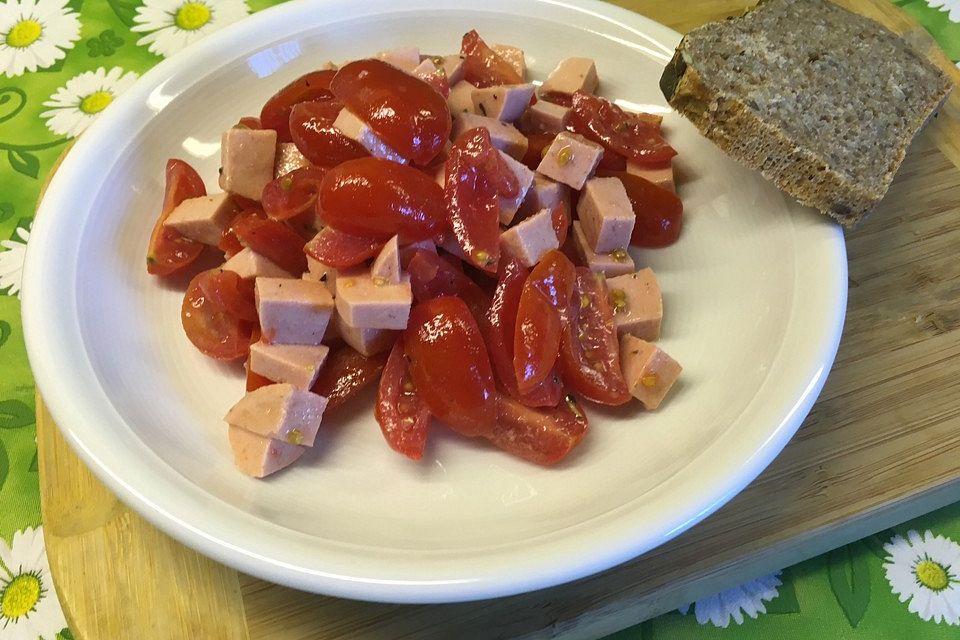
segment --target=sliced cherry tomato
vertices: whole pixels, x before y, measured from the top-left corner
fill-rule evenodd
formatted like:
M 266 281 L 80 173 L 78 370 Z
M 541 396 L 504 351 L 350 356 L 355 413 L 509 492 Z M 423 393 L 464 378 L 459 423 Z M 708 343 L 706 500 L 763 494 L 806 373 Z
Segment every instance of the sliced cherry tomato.
M 661 164 L 670 160 L 677 153 L 662 137 L 660 126 L 647 118 L 643 118 L 627 113 L 608 100 L 579 90 L 574 94 L 569 118 L 568 129 L 602 145 L 608 150 L 619 154 L 642 164 Z
M 490 305 L 490 298 L 476 283 L 445 259 L 430 251 L 421 250 L 416 252 L 407 267 L 410 278 L 414 299 L 418 302 L 445 296 L 457 297 L 464 301 L 479 324 L 483 325 L 486 312 Z
M 260 118 L 256 117 L 249 116 L 241 117 L 237 125 L 238 127 L 250 129 L 263 129 L 262 124 Z
M 249 351 L 250 338 L 255 324 L 239 319 L 219 304 L 218 300 L 207 295 L 205 291 L 215 287 L 211 281 L 220 277 L 224 272 L 218 268 L 200 273 L 192 279 L 188 286 L 181 309 L 181 320 L 188 339 L 204 354 L 219 360 L 233 360 L 245 357 Z
M 372 383 L 378 380 L 383 370 L 388 356 L 386 351 L 367 358 L 346 344 L 341 344 L 330 351 L 311 391 L 328 398 L 327 411 L 340 406 L 357 395 Z
M 378 254 L 385 244 L 383 240 L 378 240 L 360 236 L 356 236 L 338 231 L 330 227 L 325 227 L 311 240 L 307 243 L 304 249 L 305 253 L 322 263 L 328 266 L 339 269 L 355 266 Z
M 551 372 L 557 360 L 565 318 L 575 286 L 576 270 L 568 258 L 558 250 L 553 250 L 544 256 L 532 271 L 524 285 L 518 308 L 514 341 L 514 369 L 520 394 L 527 394 L 544 381 Z
M 403 244 L 435 237 L 445 226 L 446 222 L 442 190 L 432 178 L 411 167 L 380 158 L 362 158 L 345 162 L 329 171 L 322 182 L 319 199 L 319 213 L 326 224 L 345 233 L 387 240 L 398 233 Z
M 254 279 L 241 279 L 236 272 L 219 269 L 207 272 L 208 276 L 198 281 L 204 295 L 207 299 L 230 315 L 240 320 L 254 323 L 258 322 L 258 314 L 255 302 L 254 285 Z
M 298 103 L 291 110 L 289 123 L 290 135 L 298 150 L 312 163 L 319 166 L 332 167 L 348 160 L 369 156 L 367 150 L 356 141 L 348 138 L 332 125 L 343 104 L 336 100 Z
M 598 169 L 613 171 L 625 171 L 627 161 L 625 157 L 606 148 L 598 164 Z
M 320 184 L 327 170 L 319 166 L 306 166 L 297 169 L 275 179 L 264 187 L 261 198 L 262 207 L 269 218 L 276 220 L 288 220 L 306 211 L 314 209 L 318 195 Z
M 565 202 L 559 202 L 551 211 L 552 222 L 560 247 L 565 244 L 571 224 L 571 218 L 568 206 Z
M 622 172 L 597 171 L 599 176 L 619 178 L 624 186 L 633 208 L 636 218 L 631 240 L 631 245 L 649 248 L 658 248 L 668 246 L 677 240 L 682 229 L 683 203 L 674 192 L 663 188 L 639 176 Z
M 510 397 L 502 396 L 498 397 L 498 423 L 493 431 L 486 438 L 499 448 L 528 461 L 544 465 L 552 465 L 562 460 L 583 438 L 587 432 L 588 422 L 585 414 L 573 396 L 569 396 L 555 408 L 533 409 Z
M 445 99 L 427 83 L 381 60 L 365 59 L 346 64 L 339 70 L 331 83 L 331 91 L 354 114 L 369 126 L 376 135 L 399 154 L 419 165 L 427 165 L 443 148 L 450 135 L 451 123 L 449 108 Z
M 387 360 L 383 374 L 380 380 L 375 415 L 385 438 L 391 448 L 414 460 L 421 460 L 423 453 L 431 415 L 425 403 L 419 396 L 406 362 L 401 337 L 394 345 Z
M 306 258 L 304 254 L 305 240 L 299 235 L 283 223 L 272 220 L 262 219 L 253 214 L 242 217 L 233 224 L 233 230 L 241 244 L 268 259 L 282 269 L 294 275 L 302 274 L 307 268 Z
M 572 104 L 572 95 L 568 93 L 554 91 L 550 92 L 541 92 L 540 96 L 543 100 L 569 108 Z
M 545 150 L 551 145 L 557 134 L 539 133 L 534 133 L 527 136 L 528 140 L 528 146 L 522 161 L 528 168 L 535 171 L 539 165 L 543 158 Z
M 232 193 L 231 199 L 241 212 L 254 212 L 263 213 L 262 205 L 259 201 L 246 198 Z
M 472 30 L 462 37 L 461 54 L 464 58 L 464 79 L 476 86 L 481 88 L 497 85 L 522 84 L 523 80 L 514 67 L 485 43 L 476 31 Z
M 167 163 L 165 173 L 165 193 L 162 208 L 151 235 L 148 247 L 146 260 L 148 273 L 152 275 L 167 275 L 177 272 L 194 261 L 204 249 L 203 244 L 185 237 L 174 229 L 165 227 L 164 223 L 172 211 L 182 202 L 187 199 L 206 195 L 206 190 L 203 182 L 198 173 L 187 163 L 178 159 L 170 159 Z
M 497 380 L 504 391 L 529 406 L 556 406 L 562 397 L 563 390 L 559 375 L 555 372 L 551 373 L 536 387 L 529 393 L 521 395 L 518 389 L 513 360 L 516 322 L 522 291 L 529 274 L 527 269 L 515 258 L 509 257 L 501 262 L 498 282 L 484 322 L 480 324 L 485 336 L 491 363 Z
M 496 273 L 500 255 L 500 229 L 499 224 L 500 198 L 516 197 L 519 190 L 518 182 L 506 163 L 492 144 L 488 129 L 476 127 L 461 134 L 450 149 L 445 168 L 444 200 L 451 225 L 459 245 L 471 263 L 483 270 Z
M 432 414 L 458 433 L 472 437 L 489 433 L 495 427 L 497 418 L 496 394 L 490 362 L 476 321 L 464 301 L 453 297 L 441 297 L 419 303 L 411 310 L 408 325 L 403 335 L 404 350 L 416 388 Z
M 287 142 L 291 141 L 289 126 L 290 113 L 294 105 L 304 102 L 333 98 L 329 85 L 337 72 L 333 70 L 318 70 L 306 74 L 298 78 L 281 89 L 266 101 L 261 111 L 260 118 L 263 128 L 276 130 L 278 135 L 278 142 Z
M 631 398 L 621 370 L 617 332 L 608 298 L 607 287 L 601 278 L 583 266 L 576 270 L 576 284 L 573 303 L 569 308 L 561 346 L 559 359 L 562 376 L 567 385 L 584 398 L 603 404 L 618 405 L 628 402 Z
M 237 237 L 234 231 L 234 227 L 242 218 L 253 216 L 265 219 L 265 215 L 257 202 L 257 208 L 253 209 L 242 209 L 241 212 L 234 217 L 229 226 L 223 233 L 217 247 L 224 252 L 226 258 L 228 259 L 240 252 L 244 248 Z

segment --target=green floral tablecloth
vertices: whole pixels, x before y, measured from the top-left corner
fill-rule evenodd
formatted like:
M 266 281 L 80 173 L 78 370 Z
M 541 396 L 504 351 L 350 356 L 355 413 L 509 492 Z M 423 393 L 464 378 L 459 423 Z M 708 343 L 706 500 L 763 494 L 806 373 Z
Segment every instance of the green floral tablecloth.
M 33 385 L 23 343 L 18 300 L 23 259 L 40 184 L 66 144 L 151 66 L 217 29 L 277 2 L 273 0 L 9 0 L 0 3 L 0 640 L 71 638 L 56 596 L 44 550 L 39 502 Z M 805 638 L 960 638 L 960 503 L 782 571 L 765 576 L 614 635 L 617 639 L 636 638 Z M 954 60 L 960 60 L 960 0 L 893 0 L 931 31 Z

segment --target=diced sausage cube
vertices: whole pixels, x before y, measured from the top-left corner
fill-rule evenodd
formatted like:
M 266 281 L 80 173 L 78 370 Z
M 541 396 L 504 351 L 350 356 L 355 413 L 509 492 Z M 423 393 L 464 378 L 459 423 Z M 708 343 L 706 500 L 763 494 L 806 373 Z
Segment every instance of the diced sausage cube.
M 458 54 L 449 55 L 434 58 L 434 62 L 439 69 L 443 70 L 447 77 L 448 83 L 452 87 L 463 80 L 464 70 L 464 58 Z
M 526 130 L 540 133 L 555 134 L 565 130 L 569 119 L 570 109 L 561 105 L 555 104 L 545 100 L 539 100 L 533 105 L 529 106 L 523 115 L 522 122 Z
M 530 170 L 527 166 L 511 157 L 501 150 L 499 152 L 501 156 L 510 169 L 517 181 L 519 186 L 518 196 L 511 198 L 500 198 L 500 223 L 504 225 L 509 225 L 513 220 L 521 204 L 524 200 L 534 180 L 534 172 Z
M 336 290 L 336 308 L 345 324 L 361 328 L 390 329 L 405 329 L 412 303 L 412 292 L 409 276 L 405 276 L 397 285 L 382 279 L 375 279 L 367 273 L 341 274 L 337 277 Z
M 647 410 L 657 409 L 683 370 L 680 364 L 658 347 L 632 335 L 626 335 L 621 338 L 620 346 L 621 366 L 630 393 L 642 403 Z
M 506 153 L 514 159 L 521 160 L 526 153 L 529 143 L 527 138 L 511 124 L 502 122 L 494 118 L 490 118 L 473 114 L 462 113 L 455 116 L 453 124 L 452 138 L 456 139 L 465 131 L 479 127 L 486 128 L 489 132 L 493 146 Z
M 311 164 L 303 155 L 293 142 L 282 142 L 277 145 L 274 170 L 274 178 L 277 178 L 293 171 Z
M 366 358 L 391 349 L 399 334 L 398 330 L 354 327 L 341 320 L 339 324 L 342 340 Z
M 259 388 L 246 394 L 228 411 L 224 419 L 228 424 L 268 438 L 272 438 L 296 445 L 312 446 L 320 426 L 323 414 L 327 404 L 327 398 L 296 387 L 288 383 L 277 383 Z
M 629 160 L 626 165 L 626 172 L 643 178 L 661 187 L 675 192 L 675 185 L 673 168 L 671 162 L 661 166 L 648 167 Z
M 526 76 L 526 64 L 523 50 L 515 46 L 503 44 L 492 44 L 491 49 L 511 65 L 520 77 L 523 78 Z
M 289 444 L 280 440 L 264 437 L 237 427 L 228 426 L 228 439 L 234 455 L 234 460 L 237 467 L 242 473 L 257 478 L 263 478 L 291 465 L 302 456 L 307 448 L 301 446 Z
M 518 211 L 517 217 L 522 219 L 534 214 L 545 208 L 551 210 L 559 204 L 564 203 L 569 206 L 570 190 L 568 186 L 545 177 L 539 174 L 535 174 L 533 183 Z
M 368 151 L 372 156 L 393 161 L 402 164 L 407 164 L 408 160 L 402 156 L 379 138 L 367 124 L 344 107 L 339 113 L 333 124 L 343 135 L 356 141 Z
M 223 133 L 221 145 L 221 162 L 220 187 L 226 191 L 250 199 L 259 201 L 265 185 L 273 180 L 277 140 L 277 132 L 268 128 L 260 130 L 241 128 L 232 128 Z
M 399 243 L 398 236 L 393 236 L 385 245 L 377 257 L 371 265 L 370 274 L 376 282 L 378 278 L 392 284 L 400 284 L 400 273 L 401 269 L 400 264 Z
M 531 84 L 520 84 L 516 85 L 501 85 L 475 89 L 472 93 L 474 111 L 484 116 L 497 119 L 504 122 L 514 122 L 519 119 L 527 108 L 534 93 L 535 87 Z
M 183 200 L 169 215 L 163 225 L 173 228 L 187 238 L 209 245 L 216 246 L 238 210 L 228 193 L 216 194 Z
M 276 278 L 293 278 L 294 276 L 278 266 L 267 258 L 253 251 L 250 247 L 245 247 L 224 263 L 222 269 L 235 272 L 243 279 L 263 277 Z
M 250 370 L 277 383 L 288 383 L 298 388 L 309 390 L 315 382 L 320 369 L 328 354 L 329 348 L 323 345 L 289 345 L 265 343 L 261 340 L 250 346 L 249 363 Z
M 276 344 L 320 344 L 322 340 L 334 308 L 333 297 L 323 283 L 298 279 L 260 278 L 255 281 L 255 296 L 259 318 L 264 338 L 269 342 Z
M 656 341 L 660 336 L 663 311 L 661 291 L 654 272 L 649 267 L 634 273 L 605 279 L 614 313 L 614 320 L 620 336 L 627 334 L 649 341 Z
M 576 252 L 585 265 L 594 273 L 603 273 L 608 277 L 614 277 L 635 272 L 635 266 L 633 260 L 628 251 L 621 249 L 611 253 L 603 254 L 598 254 L 590 247 L 579 221 L 572 221 L 572 235 Z
M 571 95 L 580 90 L 589 93 L 594 93 L 598 85 L 598 77 L 595 62 L 588 58 L 572 57 L 561 60 L 543 83 L 541 90 L 541 94 L 560 94 Z
M 633 229 L 636 219 L 632 206 L 622 182 L 613 176 L 605 178 L 593 178 L 587 181 L 581 191 L 577 207 L 577 212 L 584 233 L 591 248 L 598 253 L 608 253 L 629 246 Z
M 586 181 L 594 172 L 603 154 L 603 147 L 577 134 L 568 132 L 560 132 L 548 148 L 537 168 L 538 172 L 575 189 L 581 189 Z
M 308 255 L 307 260 L 308 270 L 301 275 L 302 279 L 317 282 L 322 282 L 333 297 L 335 294 L 335 286 L 337 274 L 337 269 L 324 264 L 312 257 Z
M 473 93 L 478 87 L 464 80 L 461 80 L 455 84 L 451 84 L 450 91 L 447 98 L 447 102 L 450 113 L 454 116 L 461 114 L 474 114 Z
M 545 209 L 502 233 L 500 241 L 502 249 L 517 259 L 526 267 L 532 267 L 548 252 L 559 247 L 559 242 L 553 225 L 551 210 Z
M 418 47 L 405 47 L 381 51 L 376 54 L 376 58 L 386 62 L 400 69 L 409 73 L 420 64 L 420 53 Z

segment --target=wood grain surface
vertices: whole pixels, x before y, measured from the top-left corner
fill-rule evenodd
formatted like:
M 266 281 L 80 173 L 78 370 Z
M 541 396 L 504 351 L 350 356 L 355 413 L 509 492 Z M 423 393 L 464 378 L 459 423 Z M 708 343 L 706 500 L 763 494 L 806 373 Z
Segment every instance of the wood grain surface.
M 612 632 L 760 574 L 772 571 L 960 499 L 960 262 L 953 257 L 960 240 L 960 94 L 956 91 L 940 114 L 914 144 L 885 201 L 859 228 L 847 235 L 850 282 L 847 320 L 836 363 L 818 402 L 791 444 L 752 485 L 712 516 L 678 538 L 630 563 L 575 583 L 515 597 L 453 605 L 408 606 L 363 603 L 303 593 L 245 576 L 211 561 L 173 541 L 123 506 L 85 469 L 63 440 L 38 397 L 38 444 L 44 526 L 51 568 L 73 632 L 77 640 L 128 639 L 330 640 L 337 638 L 591 638 Z M 617 3 L 682 31 L 739 12 L 752 3 L 733 0 L 709 0 L 685 3 L 660 0 L 623 0 Z M 958 73 L 927 34 L 887 0 L 845 0 L 840 3 L 876 19 L 899 32 L 958 79 Z

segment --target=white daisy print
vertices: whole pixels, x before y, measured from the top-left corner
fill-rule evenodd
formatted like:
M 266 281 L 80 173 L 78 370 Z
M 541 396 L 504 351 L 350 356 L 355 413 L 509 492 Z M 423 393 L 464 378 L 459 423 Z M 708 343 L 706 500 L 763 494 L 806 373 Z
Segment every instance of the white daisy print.
M 67 626 L 66 621 L 57 597 L 45 551 L 41 527 L 36 529 L 29 528 L 15 533 L 10 547 L 0 538 L 0 636 L 5 640 L 51 640 Z
M 79 135 L 119 95 L 131 86 L 138 77 L 135 72 L 125 72 L 121 67 L 114 67 L 107 71 L 101 67 L 94 71 L 84 72 L 68 80 L 66 84 L 58 89 L 43 105 L 52 108 L 40 114 L 46 121 L 46 126 L 55 133 L 72 137 Z
M 950 21 L 960 23 L 960 0 L 925 0 L 928 6 L 948 12 L 948 18 Z
M 144 0 L 143 4 L 137 11 L 134 20 L 137 24 L 130 29 L 134 32 L 144 32 L 148 34 L 136 41 L 138 45 L 147 45 L 150 52 L 165 57 L 169 57 L 205 36 L 243 18 L 249 14 L 249 10 L 244 0 Z
M 0 287 L 0 291 L 6 290 L 7 294 L 19 297 L 19 293 L 21 289 L 22 273 L 27 243 L 29 239 L 29 230 L 18 226 L 14 233 L 14 238 L 10 240 L 0 241 Z
M 49 67 L 66 55 L 64 49 L 71 49 L 80 36 L 80 23 L 78 14 L 66 7 L 67 0 L 9 0 L 0 4 L 0 71 L 9 78 L 20 76 L 26 71 L 30 72 Z
M 685 616 L 692 605 L 698 623 L 703 625 L 710 621 L 716 627 L 727 628 L 732 618 L 739 626 L 744 622 L 744 613 L 755 619 L 762 613 L 766 613 L 764 602 L 775 599 L 779 594 L 778 588 L 782 583 L 779 577 L 782 572 L 778 572 L 764 576 L 706 598 L 698 600 L 694 604 L 681 607 L 678 611 Z
M 900 602 L 909 602 L 908 609 L 924 620 L 939 623 L 943 621 L 950 625 L 960 625 L 960 545 L 948 538 L 926 531 L 922 536 L 913 530 L 909 530 L 905 539 L 898 535 L 883 547 L 888 554 L 884 566 L 887 579 L 894 593 L 898 595 Z

